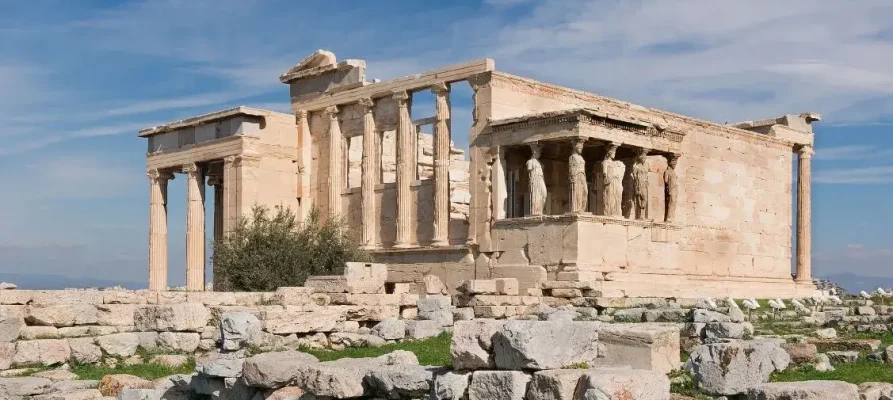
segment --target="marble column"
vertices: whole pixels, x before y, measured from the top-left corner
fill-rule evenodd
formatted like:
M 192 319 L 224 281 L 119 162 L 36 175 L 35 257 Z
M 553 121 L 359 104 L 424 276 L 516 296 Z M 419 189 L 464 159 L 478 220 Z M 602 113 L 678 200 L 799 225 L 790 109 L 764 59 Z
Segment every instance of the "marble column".
M 343 186 L 343 170 L 342 166 L 343 138 L 340 126 L 339 117 L 339 110 L 337 106 L 330 106 L 324 111 L 329 118 L 329 136 L 328 191 L 328 205 L 330 213 L 336 217 L 340 217 L 342 213 L 342 202 L 341 197 Z
M 183 167 L 183 171 L 187 176 L 187 205 L 186 250 L 186 290 L 191 291 L 204 291 L 205 241 L 204 200 L 204 181 L 203 172 L 200 166 L 196 164 L 189 164 Z
M 214 199 L 213 222 L 213 239 L 215 242 L 221 240 L 223 237 L 223 225 L 224 203 L 224 198 L 223 177 L 219 173 L 216 175 L 208 175 L 208 185 L 214 187 Z
M 311 149 L 312 143 L 309 124 L 309 113 L 305 110 L 298 110 L 296 113 L 296 121 L 298 128 L 298 176 L 299 178 L 297 196 L 299 199 L 300 208 L 297 213 L 301 221 L 305 221 L 312 207 L 311 184 L 312 173 L 311 172 L 311 159 L 312 161 Z
M 797 247 L 796 280 L 802 283 L 812 283 L 811 268 L 811 159 L 814 152 L 812 146 L 802 146 L 799 150 L 799 158 L 797 198 Z
M 432 86 L 431 90 L 436 95 L 435 104 L 434 145 L 434 177 L 435 181 L 434 198 L 434 235 L 432 245 L 441 247 L 449 245 L 450 188 L 449 178 L 451 121 L 450 110 L 450 88 L 448 84 L 442 82 Z
M 376 129 L 374 117 L 374 101 L 370 98 L 362 98 L 359 103 L 363 110 L 363 135 L 361 191 L 362 199 L 362 221 L 363 225 L 362 236 L 362 244 L 364 249 L 372 249 L 376 247 L 376 229 L 377 231 L 375 189 L 378 164 L 376 150 Z
M 412 204 L 411 193 L 411 186 L 415 178 L 412 151 L 412 137 L 416 132 L 415 127 L 412 123 L 409 110 L 409 94 L 405 91 L 400 91 L 393 94 L 393 98 L 397 102 L 398 110 L 398 123 L 396 156 L 397 160 L 396 183 L 397 210 L 396 227 L 396 237 L 395 248 L 412 248 L 410 235 L 411 225 L 411 208 Z
M 149 290 L 162 291 L 167 290 L 168 279 L 167 212 L 166 204 L 167 196 L 168 180 L 173 179 L 173 174 L 155 169 L 146 172 L 150 181 L 149 244 L 149 252 L 148 256 L 149 268 Z

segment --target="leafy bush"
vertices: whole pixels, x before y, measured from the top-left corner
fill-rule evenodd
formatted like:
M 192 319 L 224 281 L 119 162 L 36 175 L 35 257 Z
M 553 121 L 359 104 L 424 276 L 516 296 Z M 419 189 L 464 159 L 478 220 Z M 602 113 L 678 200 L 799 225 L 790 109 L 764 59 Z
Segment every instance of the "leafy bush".
M 343 221 L 314 209 L 309 214 L 307 219 L 299 226 L 295 214 L 287 208 L 277 206 L 274 213 L 264 206 L 254 205 L 250 217 L 238 217 L 233 229 L 221 240 L 215 242 L 212 260 L 214 271 L 214 289 L 218 291 L 270 291 L 282 286 L 302 286 L 308 276 L 342 274 L 344 263 L 350 261 L 369 261 L 371 256 L 359 249 L 359 243 L 350 236 Z

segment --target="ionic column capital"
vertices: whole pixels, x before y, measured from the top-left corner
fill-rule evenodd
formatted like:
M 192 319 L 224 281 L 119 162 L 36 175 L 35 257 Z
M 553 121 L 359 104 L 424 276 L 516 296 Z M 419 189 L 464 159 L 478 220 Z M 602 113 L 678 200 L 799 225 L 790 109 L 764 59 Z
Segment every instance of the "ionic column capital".
M 220 175 L 209 175 L 207 179 L 207 184 L 210 186 L 222 186 L 223 182 L 223 177 Z
M 305 120 L 308 116 L 308 111 L 303 109 L 295 112 L 296 122 L 299 123 L 303 120 Z
M 410 97 L 407 91 L 396 91 L 392 93 L 392 98 L 397 101 L 398 107 L 404 108 L 408 106 L 408 102 Z
M 199 165 L 195 163 L 191 163 L 189 164 L 185 164 L 182 168 L 182 172 L 188 174 L 192 176 L 199 173 L 201 169 Z
M 811 158 L 815 153 L 815 152 L 813 147 L 809 145 L 803 145 L 805 146 L 801 146 L 798 150 L 798 153 L 800 158 Z
M 471 87 L 475 92 L 479 91 L 479 90 L 489 86 L 491 82 L 492 74 L 489 72 L 484 72 L 472 76 L 467 79 L 467 81 Z
M 333 120 L 337 120 L 339 113 L 339 107 L 334 105 L 327 107 L 324 111 L 324 112 L 329 118 Z
M 373 111 L 375 103 L 373 99 L 370 97 L 365 97 L 358 100 L 358 104 L 360 105 L 363 110 L 364 113 L 370 113 Z
M 224 168 L 230 168 L 234 166 L 236 160 L 236 156 L 226 156 L 223 158 L 224 164 Z
M 445 82 L 438 82 L 430 86 L 430 90 L 436 95 L 442 95 L 449 94 L 450 90 L 450 85 Z
M 166 181 L 174 179 L 174 175 L 170 172 L 157 169 L 152 169 L 147 171 L 147 176 L 151 181 L 159 183 L 166 183 Z

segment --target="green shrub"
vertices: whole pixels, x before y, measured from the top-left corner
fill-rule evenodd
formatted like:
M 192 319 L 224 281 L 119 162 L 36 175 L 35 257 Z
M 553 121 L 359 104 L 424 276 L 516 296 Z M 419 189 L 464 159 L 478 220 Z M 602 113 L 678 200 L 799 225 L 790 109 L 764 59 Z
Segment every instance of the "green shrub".
M 281 286 L 302 286 L 308 276 L 342 274 L 344 263 L 350 261 L 369 261 L 371 256 L 359 249 L 359 243 L 349 235 L 345 222 L 315 209 L 311 210 L 306 220 L 299 226 L 295 215 L 290 209 L 277 206 L 273 213 L 266 207 L 255 205 L 250 216 L 238 218 L 233 229 L 221 240 L 215 242 L 212 260 L 214 271 L 214 291 L 271 291 Z

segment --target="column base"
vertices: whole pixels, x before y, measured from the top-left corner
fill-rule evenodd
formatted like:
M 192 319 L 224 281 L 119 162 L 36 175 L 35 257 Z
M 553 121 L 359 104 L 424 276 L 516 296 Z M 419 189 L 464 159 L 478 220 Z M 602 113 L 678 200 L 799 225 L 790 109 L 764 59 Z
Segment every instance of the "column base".
M 381 247 L 377 245 L 373 245 L 369 244 L 371 245 L 364 245 L 359 248 L 362 250 L 375 250 L 380 248 Z
M 450 244 L 448 240 L 439 240 L 431 243 L 431 246 L 434 247 L 446 247 L 450 246 Z
M 396 243 L 393 247 L 393 248 L 398 249 L 406 249 L 415 248 L 419 246 L 408 243 Z

